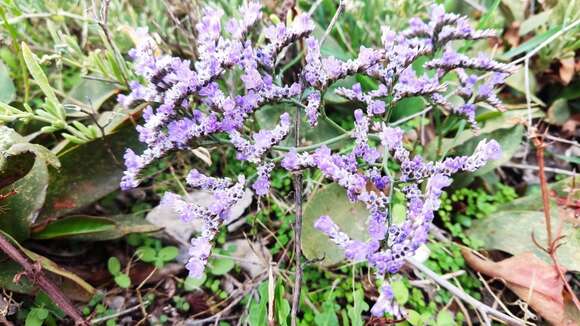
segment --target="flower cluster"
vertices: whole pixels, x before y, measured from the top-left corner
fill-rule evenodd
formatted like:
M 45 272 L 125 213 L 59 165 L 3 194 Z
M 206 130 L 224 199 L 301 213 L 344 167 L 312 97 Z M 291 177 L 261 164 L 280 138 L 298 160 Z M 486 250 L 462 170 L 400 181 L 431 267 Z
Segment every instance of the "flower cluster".
M 141 82 L 130 82 L 131 94 L 119 96 L 119 102 L 127 107 L 139 101 L 149 103 L 143 112 L 143 124 L 137 127 L 140 139 L 148 147 L 139 155 L 128 149 L 125 155 L 126 170 L 121 185 L 124 190 L 140 185 L 142 171 L 154 161 L 174 151 L 190 148 L 196 140 L 210 138 L 231 144 L 237 150 L 237 158 L 257 166 L 257 176 L 251 186 L 257 195 L 264 196 L 270 192 L 270 175 L 276 166 L 272 151 L 290 132 L 292 122 L 289 113 L 282 113 L 274 129 L 248 132 L 246 121 L 257 110 L 266 104 L 282 101 L 295 104 L 305 111 L 306 120 L 313 126 L 317 125 L 325 93 L 333 83 L 345 77 L 361 73 L 377 81 L 377 88 L 364 90 L 360 83 L 337 89 L 336 93 L 352 101 L 355 127 L 347 136 L 351 136 L 355 147 L 348 153 L 334 153 L 326 145 L 310 146 L 315 150 L 291 149 L 282 157 L 280 165 L 290 172 L 316 167 L 326 178 L 346 188 L 348 200 L 362 202 L 368 209 L 368 241 L 351 240 L 328 216 L 319 217 L 314 226 L 345 251 L 346 258 L 355 261 L 367 261 L 380 277 L 397 272 L 408 258 L 425 242 L 443 189 L 451 184 L 453 174 L 464 171 L 474 171 L 502 155 L 498 142 L 483 140 L 471 156 L 453 157 L 434 162 L 415 156 L 405 148 L 403 129 L 390 127 L 384 117 L 404 98 L 421 96 L 435 107 L 464 117 L 476 129 L 475 113 L 480 104 L 501 109 L 502 105 L 495 91 L 512 69 L 483 56 L 472 58 L 455 51 L 450 42 L 456 40 L 475 40 L 491 36 L 493 31 L 475 31 L 465 17 L 444 12 L 441 6 L 433 6 L 428 21 L 412 18 L 406 31 L 397 34 L 384 28 L 381 46 L 377 49 L 361 47 L 356 58 L 346 61 L 321 56 L 320 43 L 312 34 L 315 26 L 308 15 L 300 14 L 288 25 L 280 23 L 261 26 L 261 6 L 254 1 L 240 8 L 243 18 L 229 20 L 222 29 L 222 11 L 207 7 L 197 27 L 196 62 L 161 54 L 154 39 L 139 29 L 141 41 L 130 54 Z M 211 191 L 214 201 L 206 207 L 191 203 L 176 194 L 167 193 L 161 203 L 171 206 L 186 221 L 197 219 L 203 222 L 202 233 L 191 241 L 190 257 L 187 267 L 193 277 L 201 275 L 210 256 L 213 240 L 220 226 L 227 221 L 231 207 L 241 198 L 247 185 L 243 174 L 236 180 L 206 176 L 193 169 L 186 180 L 189 187 Z M 296 80 L 288 84 L 281 83 L 285 76 L 272 76 L 288 47 L 302 44 L 305 48 L 304 64 Z M 370 312 L 377 316 L 389 313 L 399 317 L 404 313 L 396 304 L 387 281 L 380 288 L 380 297 Z M 405 195 L 407 210 L 405 221 L 394 225 L 390 216 L 391 194 L 395 187 Z M 454 74 L 459 83 L 454 92 L 464 101 L 459 104 L 446 100 L 453 93 L 442 79 L 448 74 Z M 411 64 L 420 57 L 427 57 L 424 67 L 430 71 L 417 75 Z M 387 165 L 386 159 L 400 165 L 400 172 L 394 175 L 377 167 Z M 225 86 L 228 77 L 239 77 L 240 91 Z M 252 30 L 262 30 L 264 37 L 250 38 Z

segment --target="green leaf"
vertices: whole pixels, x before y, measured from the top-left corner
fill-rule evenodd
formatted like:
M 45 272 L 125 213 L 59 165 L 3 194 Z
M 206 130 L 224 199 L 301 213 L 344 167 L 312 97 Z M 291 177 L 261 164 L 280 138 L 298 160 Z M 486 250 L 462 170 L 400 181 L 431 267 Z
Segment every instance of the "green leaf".
M 214 275 L 223 275 L 230 271 L 230 270 L 234 268 L 235 264 L 233 260 L 229 258 L 217 258 L 212 260 L 211 259 L 209 272 L 213 274 Z
M 192 291 L 200 288 L 206 280 L 207 276 L 204 272 L 200 278 L 197 278 L 187 277 L 184 282 L 184 290 L 187 291 Z
M 138 258 L 145 262 L 149 262 L 150 263 L 155 261 L 157 257 L 157 253 L 156 252 L 153 248 L 147 247 L 140 247 L 137 251 Z
M 339 227 L 352 238 L 358 240 L 366 240 L 368 236 L 366 229 L 366 224 L 368 213 L 364 205 L 358 203 L 354 205 L 348 201 L 345 190 L 340 186 L 336 184 L 330 184 L 316 192 L 309 199 L 305 205 L 304 210 L 302 249 L 306 258 L 312 260 L 323 259 L 320 263 L 326 266 L 338 263 L 344 259 L 343 251 L 332 242 L 322 233 L 314 228 L 314 223 L 321 215 L 329 215 Z
M 8 196 L 2 200 L 2 208 L 0 212 L 0 228 L 17 239 L 22 240 L 28 238 L 30 225 L 35 222 L 37 215 L 45 200 L 48 181 L 48 173 L 47 160 L 53 160 L 48 156 L 49 151 L 40 146 L 26 143 L 23 138 L 11 129 L 0 125 L 0 174 L 2 178 L 0 182 L 0 194 Z
M 50 182 L 47 192 L 46 202 L 41 213 L 41 220 L 51 217 L 55 218 L 82 208 L 105 196 L 118 188 L 124 170 L 123 155 L 127 147 L 139 152 L 145 147 L 138 140 L 137 133 L 132 125 L 127 125 L 115 133 L 72 148 L 59 156 L 62 167 L 58 171 L 50 170 Z
M 41 326 L 48 317 L 48 310 L 47 310 L 43 308 L 32 308 L 29 312 L 26 318 L 25 322 L 25 326 Z
M 571 114 L 567 99 L 559 98 L 553 102 L 548 109 L 547 115 L 545 121 L 558 126 L 562 126 L 570 118 Z
M 539 211 L 525 210 L 505 210 L 500 207 L 497 212 L 482 220 L 474 221 L 473 226 L 467 231 L 468 235 L 483 242 L 483 248 L 502 250 L 514 255 L 526 252 L 532 252 L 547 263 L 551 263 L 550 257 L 543 251 L 536 246 L 532 240 L 532 234 L 538 243 L 546 245 L 546 230 L 544 213 Z M 574 227 L 570 221 L 564 220 L 562 224 L 561 235 L 565 237 L 557 251 L 558 262 L 570 271 L 580 271 L 580 230 Z M 557 214 L 557 210 L 552 210 L 552 225 L 557 226 L 561 225 L 561 220 Z M 541 204 L 542 200 L 536 200 Z M 552 228 L 554 232 L 558 228 Z
M 178 248 L 173 246 L 169 246 L 163 248 L 159 251 L 158 256 L 162 261 L 167 262 L 173 260 L 178 256 L 179 252 Z
M 442 310 L 437 314 L 436 326 L 454 326 L 455 324 L 453 317 L 453 315 L 447 310 Z
M 519 69 L 505 80 L 505 84 L 518 91 L 522 94 L 526 94 L 525 71 L 525 67 L 521 67 L 523 68 Z M 529 69 L 529 87 L 531 100 L 533 103 L 537 103 L 542 106 L 545 106 L 545 103 L 535 95 L 538 88 L 538 83 L 533 72 Z
M 60 107 L 60 103 L 53 89 L 50 85 L 47 77 L 40 66 L 37 58 L 31 51 L 27 44 L 23 42 L 21 45 L 23 57 L 25 61 L 27 67 L 29 71 L 33 78 L 41 89 L 45 95 L 48 101 Z M 59 117 L 64 121 L 64 115 Z
M 61 289 L 65 295 L 73 300 L 88 302 L 94 295 L 96 291 L 92 286 L 75 274 L 61 267 L 49 259 L 33 252 L 23 247 L 12 237 L 0 229 L 0 233 L 4 236 L 11 242 L 29 258 L 34 261 L 38 262 L 44 269 L 52 274 L 51 276 Z M 15 284 L 13 281 L 14 276 L 23 269 L 18 265 L 11 265 L 11 261 L 4 261 L 0 266 L 0 287 L 8 289 L 20 293 L 25 293 L 29 294 L 34 292 L 35 287 L 29 285 L 30 283 L 25 276 L 21 279 L 22 284 Z
M 267 314 L 268 292 L 268 282 L 262 282 L 258 288 L 259 297 L 257 302 L 251 295 L 250 297 L 251 303 L 249 309 L 248 319 L 247 321 L 250 326 L 263 326 L 267 325 Z
M 116 284 L 120 287 L 125 289 L 130 287 L 131 285 L 131 280 L 128 275 L 127 275 L 123 273 L 116 275 L 114 278 Z
M 318 124 L 316 128 L 311 128 L 303 114 L 300 128 L 302 141 L 307 144 L 312 144 L 319 143 L 338 136 L 342 134 L 339 130 L 323 119 L 319 119 Z M 292 116 L 291 120 L 294 119 L 296 112 L 296 108 L 294 104 L 288 103 L 275 105 L 266 105 L 255 113 L 256 119 L 260 128 L 265 129 L 273 129 L 279 121 L 279 118 L 282 113 L 287 112 Z M 279 144 L 283 146 L 293 146 L 295 137 L 293 127 L 285 139 Z M 329 146 L 331 148 L 336 148 L 342 144 L 339 142 Z
M 278 280 L 275 290 L 275 308 L 277 325 L 284 326 L 288 326 L 288 318 L 290 314 L 291 309 L 290 304 L 285 297 L 285 292 L 284 285 L 282 281 Z
M 532 50 L 549 38 L 561 30 L 562 28 L 561 26 L 557 26 L 551 28 L 547 31 L 541 34 L 537 35 L 515 48 L 514 48 L 507 52 L 501 55 L 501 59 L 508 61 L 517 56 Z
M 16 90 L 13 82 L 11 78 L 10 79 L 10 74 L 9 70 L 6 66 L 2 60 L 0 60 L 0 102 L 7 103 L 11 103 L 14 99 L 16 94 Z
M 423 326 L 424 324 L 420 314 L 417 311 L 413 310 L 407 310 L 407 316 L 406 321 L 413 326 Z
M 353 292 L 353 306 L 349 305 L 347 308 L 347 312 L 350 322 L 351 326 L 364 326 L 364 321 L 362 317 L 364 312 L 369 310 L 369 305 L 365 302 L 364 297 L 364 292 L 362 289 L 358 289 Z
M 392 286 L 393 293 L 398 304 L 403 305 L 408 301 L 409 297 L 409 292 L 405 284 L 401 281 L 395 281 L 391 283 L 391 288 Z
M 99 80 L 91 79 L 82 79 L 69 93 L 69 97 L 83 103 L 91 108 L 96 112 L 100 109 L 104 102 L 114 95 L 120 90 L 115 85 L 115 84 Z M 69 100 L 65 100 L 64 103 L 68 104 L 75 103 Z M 85 112 L 80 114 L 79 116 L 86 116 Z M 71 114 L 71 116 L 75 116 L 77 114 Z
M 120 215 L 108 217 L 100 217 L 84 215 L 75 215 L 66 217 L 47 224 L 45 228 L 37 230 L 33 230 L 31 237 L 34 239 L 53 239 L 57 238 L 62 239 L 64 238 L 82 241 L 102 241 L 118 239 L 129 234 L 140 233 L 147 233 L 159 231 L 161 228 L 148 222 L 143 218 L 139 216 L 128 214 L 130 215 Z
M 529 17 L 524 21 L 521 24 L 518 32 L 521 37 L 533 31 L 547 23 L 552 13 L 552 9 L 548 9 L 537 14 Z
M 67 237 L 98 233 L 115 229 L 116 223 L 109 219 L 100 217 L 84 216 L 70 216 L 48 224 L 45 228 L 38 232 L 32 233 L 32 238 L 37 239 L 50 239 Z
M 121 269 L 121 265 L 119 259 L 115 257 L 110 257 L 107 263 L 107 266 L 109 271 L 112 275 L 116 275 L 120 273 Z
M 492 133 L 498 130 L 505 129 L 512 129 L 517 126 L 525 124 L 527 120 L 528 113 L 527 108 L 523 110 L 512 110 L 497 114 L 489 115 L 485 115 L 480 123 L 482 126 L 478 135 L 471 130 L 465 130 L 459 134 L 452 138 L 446 138 L 442 139 L 441 153 L 455 154 L 458 152 L 470 154 L 469 150 L 460 150 L 465 147 L 465 144 L 476 139 L 481 139 L 485 138 L 489 139 L 493 139 Z M 431 141 L 427 147 L 427 156 L 432 159 L 438 159 L 437 151 L 437 141 Z M 532 118 L 539 118 L 544 116 L 542 112 L 536 109 L 532 111 Z
M 334 301 L 327 300 L 322 303 L 322 311 L 316 315 L 314 321 L 317 326 L 339 326 L 339 322 L 338 318 L 336 314 L 335 305 Z

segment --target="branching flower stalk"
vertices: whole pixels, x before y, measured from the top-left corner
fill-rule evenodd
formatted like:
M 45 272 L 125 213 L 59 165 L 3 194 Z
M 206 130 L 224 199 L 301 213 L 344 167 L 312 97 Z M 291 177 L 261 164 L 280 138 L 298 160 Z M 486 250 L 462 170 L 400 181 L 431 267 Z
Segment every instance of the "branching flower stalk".
M 404 130 L 389 125 L 388 118 L 396 103 L 408 97 L 419 96 L 446 113 L 465 117 L 472 129 L 477 130 L 475 115 L 478 104 L 501 108 L 501 102 L 495 93 L 497 87 L 511 71 L 511 67 L 494 61 L 482 55 L 475 58 L 455 52 L 453 42 L 487 38 L 494 34 L 491 30 L 474 31 L 466 17 L 444 12 L 442 6 L 432 6 L 428 21 L 412 18 L 406 30 L 398 34 L 385 27 L 382 36 L 382 45 L 377 48 L 361 47 L 357 57 L 346 61 L 321 56 L 320 41 L 313 36 L 314 24 L 308 15 L 300 14 L 289 24 L 272 24 L 262 19 L 261 4 L 252 2 L 239 9 L 242 18 L 223 19 L 221 10 L 207 6 L 197 26 L 197 62 L 158 53 L 154 40 L 145 30 L 140 30 L 142 41 L 130 52 L 139 81 L 130 82 L 131 93 L 119 96 L 119 102 L 126 106 L 141 102 L 149 103 L 143 114 L 144 123 L 137 127 L 141 141 L 148 146 L 140 155 L 128 149 L 125 155 L 126 170 L 121 185 L 123 189 L 138 187 L 143 168 L 172 152 L 184 150 L 209 138 L 227 143 L 237 150 L 237 158 L 256 165 L 259 177 L 250 185 L 259 197 L 270 193 L 270 173 L 279 166 L 293 173 L 299 184 L 301 172 L 306 169 L 318 169 L 325 178 L 346 188 L 348 201 L 364 203 L 368 210 L 368 241 L 351 240 L 329 216 L 321 216 L 314 226 L 344 250 L 346 258 L 353 261 L 365 261 L 378 277 L 380 297 L 371 310 L 374 316 L 392 315 L 399 318 L 405 313 L 395 302 L 387 276 L 398 271 L 409 257 L 425 242 L 443 189 L 451 184 L 453 174 L 464 171 L 472 172 L 501 156 L 500 146 L 495 140 L 482 140 L 470 156 L 450 157 L 430 163 L 406 148 Z M 325 95 L 336 81 L 359 74 L 373 78 L 379 85 L 374 89 L 365 89 L 359 84 L 337 89 L 335 93 L 352 101 L 355 128 L 340 136 L 339 140 L 351 138 L 354 146 L 347 154 L 333 152 L 326 142 L 298 148 L 287 149 L 279 146 L 293 126 L 289 113 L 281 113 L 277 127 L 247 133 L 251 115 L 265 105 L 282 102 L 296 104 L 297 117 L 304 116 L 313 129 L 321 118 L 326 119 L 323 106 Z M 173 207 L 186 223 L 195 219 L 204 222 L 201 234 L 191 240 L 190 258 L 186 266 L 192 277 L 201 277 L 210 256 L 215 235 L 228 218 L 231 207 L 242 198 L 247 181 L 243 174 L 233 179 L 207 176 L 193 169 L 185 180 L 191 188 L 204 189 L 213 193 L 214 200 L 208 207 L 190 203 L 177 194 L 166 193 L 162 202 Z M 276 75 L 285 49 L 298 42 L 305 45 L 305 59 L 297 81 L 283 84 L 284 76 Z M 390 214 L 391 196 L 395 190 L 405 195 L 407 208 L 405 221 L 395 225 Z M 457 78 L 459 101 L 447 101 L 448 85 L 441 80 L 448 76 Z M 419 57 L 426 57 L 427 73 L 418 76 L 411 66 Z M 224 81 L 232 76 L 241 82 L 242 90 L 228 89 Z M 401 167 L 398 172 L 386 169 L 389 160 Z M 301 183 L 295 194 L 301 204 Z M 298 237 L 295 241 L 298 254 L 300 242 Z M 488 78 L 480 77 L 491 71 Z

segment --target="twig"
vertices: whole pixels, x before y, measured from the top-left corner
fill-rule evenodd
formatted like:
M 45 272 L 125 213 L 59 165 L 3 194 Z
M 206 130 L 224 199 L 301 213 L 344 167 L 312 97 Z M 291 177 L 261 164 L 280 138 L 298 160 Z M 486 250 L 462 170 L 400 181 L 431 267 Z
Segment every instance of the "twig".
M 468 303 L 481 312 L 484 319 L 488 318 L 492 316 L 501 321 L 505 322 L 510 325 L 525 325 L 522 321 L 509 316 L 477 300 L 443 278 L 421 263 L 412 258 L 407 258 L 406 261 L 412 266 L 423 273 L 441 286 L 448 290 L 452 294 L 458 298 Z
M 302 280 L 302 261 L 301 244 L 302 222 L 302 192 L 303 188 L 301 171 L 294 173 L 293 178 L 295 197 L 295 208 L 294 243 L 295 275 L 292 297 L 291 320 L 291 326 L 297 326 L 297 315 L 299 311 L 301 286 Z M 296 105 L 296 113 L 294 126 L 295 146 L 300 147 L 300 135 L 301 109 Z
M 184 323 L 189 326 L 198 325 L 207 325 L 209 322 L 221 319 L 224 314 L 231 309 L 237 305 L 246 295 L 252 291 L 263 281 L 268 278 L 268 273 L 263 273 L 252 280 L 251 281 L 244 285 L 244 288 L 240 289 L 236 289 L 231 295 L 231 297 L 235 297 L 229 304 L 220 311 L 212 316 L 204 319 L 196 320 L 188 320 Z
M 325 40 L 329 35 L 337 21 L 339 17 L 345 9 L 345 5 L 344 0 L 339 0 L 339 4 L 333 17 L 324 34 L 319 43 L 321 45 L 323 44 Z
M 35 262 L 35 264 L 31 263 L 3 234 L 0 234 L 0 249 L 13 260 L 23 267 L 25 275 L 27 276 L 32 283 L 37 283 L 40 288 L 44 291 L 63 312 L 73 319 L 76 325 L 88 325 L 88 324 L 69 300 L 46 276 L 43 272 L 39 263 Z
M 505 163 L 501 166 L 508 167 L 519 169 L 535 170 L 537 171 L 540 169 L 536 166 L 525 164 L 521 164 L 509 162 Z M 571 171 L 555 168 L 548 167 L 544 167 L 544 171 L 559 174 L 571 176 L 576 176 L 579 174 L 572 171 Z
M 552 234 L 551 219 L 549 194 L 549 190 L 545 174 L 544 149 L 545 145 L 540 135 L 533 138 L 533 142 L 536 148 L 536 156 L 539 168 L 539 174 L 545 220 L 547 237 L 547 245 L 546 250 L 554 263 L 554 267 L 558 273 L 566 289 L 570 294 L 577 309 L 580 310 L 580 303 L 575 293 L 570 286 L 557 260 L 556 253 L 559 246 L 559 241 L 563 237 L 558 236 L 554 239 Z
M 104 317 L 94 319 L 91 321 L 91 325 L 95 325 L 104 322 L 108 320 L 117 318 L 124 315 L 128 314 L 139 309 L 141 305 L 141 304 L 132 307 Z M 150 302 L 146 301 L 145 300 L 144 304 L 148 304 Z
M 434 281 L 430 280 L 414 280 L 416 281 L 411 281 L 409 282 L 411 286 L 416 287 L 423 287 L 430 284 L 435 283 Z M 457 271 L 445 274 L 440 276 L 441 278 L 446 280 L 454 278 L 465 274 L 465 270 L 459 270 Z

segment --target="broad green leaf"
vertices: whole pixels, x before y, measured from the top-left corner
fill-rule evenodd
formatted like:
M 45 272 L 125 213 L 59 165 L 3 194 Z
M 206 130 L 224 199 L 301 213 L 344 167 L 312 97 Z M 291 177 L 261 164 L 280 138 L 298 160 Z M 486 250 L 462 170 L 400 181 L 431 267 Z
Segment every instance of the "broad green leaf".
M 144 218 L 134 215 L 120 215 L 108 217 L 102 217 L 82 215 L 73 215 L 55 221 L 50 223 L 44 228 L 37 230 L 33 230 L 32 238 L 37 239 L 48 239 L 61 238 L 72 239 L 82 241 L 102 241 L 118 239 L 129 234 L 138 233 L 149 233 L 161 230 L 161 228 L 147 222 Z
M 442 310 L 437 314 L 436 326 L 452 326 L 456 325 L 454 321 L 453 316 L 448 310 Z
M 321 215 L 329 215 L 339 227 L 353 239 L 362 240 L 367 239 L 366 224 L 368 213 L 365 207 L 361 203 L 353 204 L 347 199 L 346 192 L 342 187 L 336 184 L 330 184 L 316 192 L 309 199 L 305 205 L 304 212 L 302 242 L 302 249 L 306 258 L 310 260 L 321 260 L 319 263 L 326 266 L 338 263 L 344 259 L 343 251 L 330 241 L 327 236 L 314 228 L 314 223 Z
M 120 287 L 125 289 L 130 287 L 131 285 L 131 280 L 128 275 L 122 273 L 117 275 L 114 278 L 115 282 Z
M 326 121 L 319 119 L 317 127 L 315 128 L 310 127 L 303 114 L 301 114 L 302 122 L 300 128 L 301 138 L 303 146 L 319 143 L 338 136 L 343 134 Z M 285 112 L 288 112 L 291 116 L 293 121 L 296 111 L 296 106 L 291 103 L 283 103 L 285 104 L 272 105 L 268 105 L 257 111 L 255 115 L 260 128 L 265 129 L 272 129 L 278 124 L 280 115 Z M 292 127 L 286 139 L 280 144 L 283 146 L 293 146 L 295 137 L 293 128 Z M 328 147 L 335 148 L 339 147 L 341 143 L 339 142 Z
M 206 280 L 207 276 L 204 272 L 200 278 L 197 278 L 187 277 L 184 282 L 184 290 L 187 291 L 192 291 L 201 287 Z
M 215 258 L 210 261 L 210 265 L 209 272 L 214 275 L 223 275 L 225 274 L 235 267 L 235 264 L 233 260 L 229 258 Z
M 45 320 L 48 316 L 48 310 L 47 310 L 43 308 L 32 308 L 28 313 L 26 317 L 25 324 L 25 326 L 42 326 Z
M 178 256 L 179 252 L 178 248 L 173 246 L 169 246 L 161 249 L 158 254 L 158 257 L 162 260 L 166 262 L 170 261 L 174 259 Z
M 520 210 L 530 210 L 543 211 L 543 203 L 541 195 L 541 191 L 538 191 L 528 195 L 516 199 L 499 207 L 497 211 Z M 575 181 L 572 176 L 548 185 L 551 193 L 560 198 L 567 199 L 570 195 L 570 200 L 580 200 L 580 192 L 574 190 L 572 186 L 573 184 L 577 185 L 580 184 L 580 176 L 577 176 Z M 553 203 L 550 208 L 557 214 L 557 206 Z
M 399 305 L 403 305 L 408 301 L 409 297 L 409 292 L 405 284 L 401 281 L 396 281 L 391 283 L 392 290 L 396 300 Z
M 48 177 L 48 168 L 40 145 L 34 145 L 25 143 L 23 138 L 11 129 L 0 125 L 0 174 L 3 178 L 0 194 L 8 196 L 1 201 L 2 208 L 0 212 L 0 229 L 20 240 L 26 239 L 29 235 L 29 227 L 35 220 L 45 200 Z M 14 162 L 10 162 L 13 158 L 17 158 Z M 29 154 L 34 152 L 34 157 Z
M 500 208 L 497 212 L 482 220 L 477 220 L 467 232 L 468 235 L 483 242 L 483 247 L 490 249 L 499 249 L 514 255 L 526 252 L 531 252 L 548 263 L 552 262 L 547 254 L 536 246 L 532 240 L 532 234 L 538 243 L 546 245 L 546 230 L 544 213 L 540 211 L 524 210 L 504 210 Z M 563 220 L 561 235 L 565 237 L 557 251 L 558 262 L 568 270 L 573 271 L 580 271 L 580 230 L 574 227 L 570 221 Z M 552 214 L 553 231 L 555 236 L 561 221 L 557 214 Z
M 540 13 L 531 16 L 521 23 L 520 27 L 518 32 L 521 37 L 529 33 L 546 24 L 548 21 L 553 10 L 549 9 L 540 12 Z
M 524 125 L 517 125 L 510 129 L 500 129 L 492 132 L 472 139 L 457 149 L 456 154 L 461 155 L 470 155 L 474 152 L 477 145 L 481 140 L 486 139 L 490 140 L 493 139 L 499 143 L 502 149 L 502 156 L 497 160 L 490 161 L 471 175 L 478 176 L 483 175 L 491 171 L 509 161 L 521 145 L 521 140 L 524 134 Z
M 25 176 L 32 168 L 37 158 L 57 168 L 61 165 L 55 155 L 51 153 L 48 149 L 40 145 L 27 143 L 25 139 L 13 130 L 4 126 L 0 126 L 0 150 L 2 154 L 0 157 L 0 189 L 9 185 Z
M 29 281 L 25 276 L 21 278 L 19 283 L 14 283 L 14 276 L 23 271 L 22 267 L 17 263 L 9 259 L 5 259 L 0 264 L 0 288 L 1 288 L 18 293 L 32 293 L 35 288 Z M 0 255 L 4 259 L 5 257 Z
M 410 325 L 415 326 L 424 326 L 423 321 L 420 314 L 417 311 L 413 310 L 407 310 L 407 316 L 406 320 Z
M 532 50 L 549 38 L 561 30 L 562 28 L 561 26 L 557 26 L 551 28 L 547 31 L 541 34 L 537 35 L 515 48 L 514 48 L 507 52 L 501 55 L 500 58 L 507 61 L 519 55 L 527 52 Z
M 441 153 L 455 154 L 458 152 L 466 154 L 472 154 L 468 151 L 474 149 L 462 150 L 460 149 L 466 146 L 465 144 L 475 139 L 481 139 L 485 138 L 490 139 L 494 139 L 492 133 L 503 129 L 512 129 L 517 126 L 525 124 L 528 118 L 528 110 L 511 110 L 509 111 L 485 117 L 485 121 L 480 122 L 481 128 L 479 133 L 477 134 L 470 130 L 465 130 L 458 135 L 452 138 L 445 138 L 442 140 Z M 427 148 L 427 156 L 432 159 L 438 158 L 437 151 L 437 141 L 432 141 Z M 531 113 L 533 118 L 543 117 L 543 113 L 535 108 Z
M 41 213 L 41 219 L 58 217 L 84 207 L 103 197 L 118 188 L 124 170 L 123 155 L 127 147 L 139 152 L 145 147 L 138 141 L 137 133 L 132 125 L 126 125 L 117 132 L 95 140 L 72 148 L 59 156 L 62 167 L 58 170 L 50 170 L 50 182 L 47 194 L 46 203 Z
M 547 115 L 546 117 L 546 121 L 557 126 L 562 126 L 570 118 L 571 114 L 567 99 L 559 98 L 553 102 L 548 109 Z
M 288 326 L 288 318 L 290 315 L 291 308 L 289 303 L 284 294 L 285 294 L 284 284 L 279 280 L 276 285 L 275 292 L 275 303 L 276 319 L 278 323 L 277 325 L 284 326 Z
M 315 316 L 315 324 L 318 326 L 339 326 L 339 322 L 338 318 L 336 314 L 336 310 L 334 301 L 327 300 L 322 303 L 322 311 Z
M 99 233 L 115 229 L 116 223 L 109 219 L 100 217 L 84 216 L 70 216 L 48 224 L 45 228 L 38 232 L 32 233 L 32 238 L 37 239 L 48 239 L 61 238 L 81 235 Z
M 89 301 L 96 291 L 91 285 L 75 274 L 59 266 L 59 265 L 47 258 L 31 251 L 23 247 L 12 237 L 0 229 L 0 233 L 10 241 L 30 259 L 39 263 L 47 271 L 51 273 L 53 278 L 66 296 L 74 300 L 85 302 Z M 19 266 L 14 266 L 9 264 L 12 262 L 7 261 L 0 263 L 0 271 L 10 271 L 6 273 L 0 272 L 0 287 L 6 288 L 19 293 L 29 293 L 34 292 L 35 287 L 29 287 L 29 283 L 25 276 L 21 279 L 25 282 L 21 284 L 16 284 L 9 278 L 9 274 L 13 272 L 12 278 L 23 269 Z M 8 284 L 1 283 L 9 280 Z
M 351 326 L 364 326 L 363 313 L 364 312 L 369 310 L 369 305 L 365 301 L 364 293 L 362 289 L 358 289 L 353 292 L 353 306 L 349 305 L 347 308 L 347 312 L 350 322 Z
M 110 257 L 107 263 L 108 270 L 112 275 L 116 275 L 120 273 L 121 269 L 121 265 L 119 259 L 115 257 Z
M 397 103 L 395 105 L 392 112 L 390 121 L 393 122 L 419 112 L 425 108 L 425 101 L 419 97 L 409 97 L 403 99 Z
M 507 85 L 523 94 L 527 93 L 526 92 L 525 73 L 525 68 L 523 66 L 505 80 L 506 85 Z M 538 87 L 538 83 L 536 80 L 535 76 L 531 70 L 529 72 L 529 85 L 531 101 L 534 103 L 537 103 L 545 107 L 545 103 L 535 95 Z
M 95 111 L 99 111 L 104 102 L 108 100 L 112 96 L 116 94 L 119 90 L 115 85 L 115 84 L 103 81 L 91 79 L 83 79 L 70 91 L 69 96 L 74 99 L 83 103 Z M 73 104 L 75 103 L 65 99 L 64 104 Z M 86 116 L 86 113 L 81 113 L 80 116 Z
M 262 326 L 267 325 L 267 314 L 268 292 L 268 282 L 262 282 L 258 288 L 259 297 L 258 301 L 255 301 L 254 297 L 250 296 L 251 303 L 249 308 L 248 319 L 247 321 L 250 326 Z
M 137 255 L 139 259 L 145 262 L 153 262 L 155 261 L 157 257 L 157 253 L 156 252 L 153 248 L 147 247 L 140 247 L 137 251 Z
M 23 57 L 25 61 L 27 67 L 29 71 L 33 78 L 41 89 L 45 95 L 48 101 L 56 105 L 61 105 L 53 89 L 50 85 L 47 77 L 40 66 L 37 58 L 32 52 L 26 43 L 21 43 Z M 64 115 L 60 117 L 64 120 Z
M 2 60 L 0 60 L 0 102 L 6 103 L 8 104 L 14 100 L 16 94 L 16 90 L 13 82 L 10 76 L 10 72 Z

